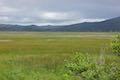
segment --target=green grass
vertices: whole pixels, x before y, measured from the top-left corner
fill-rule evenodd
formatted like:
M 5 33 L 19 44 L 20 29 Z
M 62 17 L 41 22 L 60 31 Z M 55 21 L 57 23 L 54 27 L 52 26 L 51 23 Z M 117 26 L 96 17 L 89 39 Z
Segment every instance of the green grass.
M 120 59 L 116 56 L 111 53 L 111 51 L 110 44 L 113 37 L 116 33 L 87 33 L 67 32 L 23 32 L 0 32 L 0 80 L 63 80 L 63 77 L 61 76 L 62 72 L 62 68 L 64 64 L 64 60 L 68 58 L 70 56 L 77 52 L 86 53 L 92 54 L 90 55 L 93 56 L 99 56 L 101 52 L 101 48 L 105 48 L 106 49 L 105 52 L 106 62 L 109 63 L 113 61 L 115 61 L 119 63 Z

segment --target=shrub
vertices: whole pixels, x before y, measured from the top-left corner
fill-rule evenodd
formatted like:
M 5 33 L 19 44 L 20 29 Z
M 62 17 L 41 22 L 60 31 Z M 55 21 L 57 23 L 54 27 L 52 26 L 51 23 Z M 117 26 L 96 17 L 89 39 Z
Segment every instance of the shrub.
M 120 68 L 118 66 L 118 64 L 117 66 L 114 62 L 113 64 L 105 65 L 97 65 L 92 69 L 90 69 L 85 72 L 84 72 L 81 74 L 84 80 L 119 80 L 120 78 Z
M 83 72 L 88 70 L 90 66 L 91 67 L 93 64 L 92 62 L 91 64 L 91 59 L 89 55 L 87 54 L 76 53 L 75 56 L 71 57 L 70 60 L 67 60 L 65 66 L 65 67 L 67 70 L 67 72 L 68 70 L 70 74 L 71 72 L 75 74 L 73 75 L 78 75 Z
M 119 66 L 115 63 L 109 64 L 101 64 L 103 65 L 96 64 L 94 57 L 93 55 L 93 57 L 87 54 L 77 53 L 76 55 L 72 57 L 68 60 L 67 60 L 65 65 L 66 75 L 69 76 L 67 75 L 72 76 L 74 76 L 82 78 L 82 80 L 120 80 L 120 70 Z
M 120 56 L 120 34 L 118 34 L 112 42 L 112 49 L 113 53 L 114 53 Z

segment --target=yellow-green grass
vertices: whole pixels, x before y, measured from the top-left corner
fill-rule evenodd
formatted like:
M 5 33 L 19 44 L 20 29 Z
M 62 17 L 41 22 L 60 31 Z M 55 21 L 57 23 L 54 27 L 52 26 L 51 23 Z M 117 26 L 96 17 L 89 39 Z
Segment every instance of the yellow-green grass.
M 114 35 L 118 33 L 92 33 L 88 32 L 84 33 L 76 32 L 0 32 L 0 80 L 45 80 L 62 80 L 61 71 L 62 67 L 64 64 L 64 60 L 68 58 L 70 56 L 77 52 L 86 53 L 88 53 L 92 55 L 90 56 L 95 56 L 99 57 L 99 56 L 101 52 L 101 48 L 105 48 L 104 54 L 106 59 L 106 62 L 109 63 L 115 61 L 119 63 L 120 59 L 116 55 L 112 54 L 110 46 L 110 44 Z

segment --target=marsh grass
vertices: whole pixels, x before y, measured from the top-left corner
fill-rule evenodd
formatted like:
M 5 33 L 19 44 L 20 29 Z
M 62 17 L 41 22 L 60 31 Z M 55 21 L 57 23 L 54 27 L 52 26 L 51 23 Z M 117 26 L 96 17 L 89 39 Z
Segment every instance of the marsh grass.
M 0 41 L 0 80 L 63 80 L 62 72 L 63 73 L 64 72 L 62 69 L 64 65 L 64 60 L 68 58 L 73 55 L 74 55 L 75 52 L 78 52 L 91 54 L 91 56 L 98 57 L 100 53 L 101 47 L 107 47 L 106 51 L 105 52 L 105 61 L 108 63 L 113 61 L 117 61 L 115 62 L 119 63 L 120 59 L 116 56 L 111 53 L 110 43 L 112 39 L 113 35 L 117 34 L 115 33 L 76 33 L 72 32 L 70 33 L 65 32 L 61 33 L 59 32 L 55 33 L 45 32 L 46 33 L 38 32 L 0 32 L 0 40 L 10 40 L 12 41 L 4 41 L 2 42 Z

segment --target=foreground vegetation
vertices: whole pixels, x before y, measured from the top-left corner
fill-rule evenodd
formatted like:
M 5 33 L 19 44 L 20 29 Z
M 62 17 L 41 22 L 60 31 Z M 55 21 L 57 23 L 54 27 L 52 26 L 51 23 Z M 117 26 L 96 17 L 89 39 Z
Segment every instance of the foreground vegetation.
M 114 61 L 110 63 L 106 63 L 105 60 L 105 58 L 104 57 L 98 58 L 97 58 L 94 56 L 90 56 L 90 54 L 77 53 L 77 54 L 71 57 L 71 59 L 70 59 L 66 62 L 65 67 L 66 72 L 65 76 L 67 80 L 71 80 L 71 77 L 76 77 L 77 79 L 78 80 L 119 80 L 120 78 L 120 65 L 118 63 L 114 62 Z
M 68 72 L 66 72 L 65 67 L 67 65 L 66 60 L 67 60 L 77 52 L 84 54 L 87 53 L 94 58 L 99 58 L 100 63 L 108 64 L 110 64 L 114 62 L 117 64 L 119 64 L 120 60 L 119 56 L 112 54 L 111 46 L 111 42 L 113 38 L 113 37 L 116 33 L 70 33 L 65 33 L 67 32 L 61 33 L 57 32 L 57 33 L 52 32 L 54 33 L 44 32 L 45 33 L 39 32 L 0 32 L 0 80 L 46 80 L 67 80 L 74 79 L 72 80 L 78 79 L 77 77 L 73 75 L 72 77 L 68 75 Z M 84 75 L 88 76 L 86 75 L 89 75 L 85 73 Z M 104 61 L 103 59 L 104 56 Z

